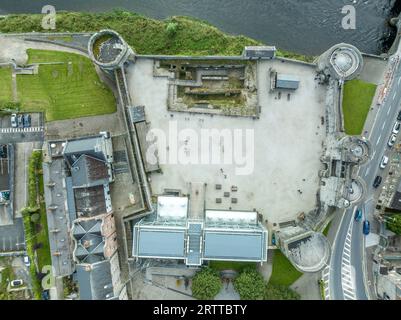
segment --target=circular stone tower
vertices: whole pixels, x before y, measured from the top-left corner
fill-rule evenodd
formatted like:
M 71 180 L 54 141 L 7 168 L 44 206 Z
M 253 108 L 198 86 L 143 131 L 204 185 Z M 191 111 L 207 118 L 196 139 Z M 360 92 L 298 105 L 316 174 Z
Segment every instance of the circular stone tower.
M 343 82 L 348 80 L 352 80 L 358 76 L 362 70 L 363 66 L 363 58 L 361 53 L 356 47 L 349 44 L 342 43 L 334 46 L 320 56 L 318 60 L 318 70 L 326 76 L 326 77 L 338 80 Z
M 130 56 L 135 54 L 133 50 L 130 47 L 118 33 L 112 30 L 106 29 L 93 34 L 88 43 L 88 51 L 91 59 L 101 68 L 106 71 L 112 71 L 118 68 L 121 68 Z

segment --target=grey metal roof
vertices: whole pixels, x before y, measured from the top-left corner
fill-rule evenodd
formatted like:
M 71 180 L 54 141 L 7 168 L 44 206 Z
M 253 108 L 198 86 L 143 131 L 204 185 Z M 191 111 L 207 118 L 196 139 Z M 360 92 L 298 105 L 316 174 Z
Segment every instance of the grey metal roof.
M 66 183 L 66 188 L 67 204 L 69 216 L 70 225 L 77 217 L 76 208 L 75 199 L 74 195 L 72 178 L 70 177 L 66 177 L 65 181 Z
M 78 264 L 76 267 L 77 274 L 77 278 L 79 289 L 80 300 L 103 300 L 110 299 L 114 297 L 110 264 L 110 262 L 106 260 L 92 265 L 89 270 L 86 269 L 86 265 L 82 265 Z
M 80 155 L 85 154 L 106 161 L 105 154 L 104 154 L 102 136 L 98 136 L 96 137 L 86 138 L 74 140 L 68 140 L 65 146 L 64 154 L 68 161 L 70 165 L 71 165 L 78 159 Z
M 150 230 L 152 229 L 144 229 L 139 231 L 139 246 L 138 255 L 143 256 L 166 257 L 184 257 L 184 243 L 185 231 L 173 230 L 168 229 L 164 230 L 158 229 Z
M 263 250 L 265 250 L 264 238 L 263 233 L 242 233 L 238 232 L 234 233 L 205 231 L 205 236 L 204 259 L 220 259 L 243 260 L 256 260 L 260 261 L 263 260 Z
M 276 49 L 276 47 L 272 46 L 246 46 L 244 50 L 243 55 L 248 58 L 256 58 L 267 59 L 271 59 L 275 57 Z
M 296 77 L 291 75 L 283 74 L 277 74 L 276 83 L 276 88 L 287 89 L 292 89 L 294 90 L 298 88 L 299 86 L 300 81 L 299 78 Z

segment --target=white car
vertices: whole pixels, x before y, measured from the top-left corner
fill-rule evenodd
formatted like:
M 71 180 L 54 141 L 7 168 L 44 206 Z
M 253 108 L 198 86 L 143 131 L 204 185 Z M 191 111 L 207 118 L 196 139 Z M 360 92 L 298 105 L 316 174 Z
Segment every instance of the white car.
M 382 160 L 380 164 L 380 168 L 383 169 L 385 168 L 388 163 L 389 159 L 387 156 L 383 156 Z
M 30 261 L 28 256 L 24 256 L 24 263 L 28 268 L 30 265 Z
M 397 122 L 394 124 L 393 131 L 392 130 L 393 134 L 398 134 L 400 130 L 401 124 L 400 122 Z
M 395 143 L 397 138 L 396 134 L 392 134 L 390 137 L 390 138 L 388 142 L 388 146 L 391 148 Z
M 11 115 L 11 126 L 12 128 L 16 128 L 18 125 L 17 120 L 17 116 L 15 113 Z

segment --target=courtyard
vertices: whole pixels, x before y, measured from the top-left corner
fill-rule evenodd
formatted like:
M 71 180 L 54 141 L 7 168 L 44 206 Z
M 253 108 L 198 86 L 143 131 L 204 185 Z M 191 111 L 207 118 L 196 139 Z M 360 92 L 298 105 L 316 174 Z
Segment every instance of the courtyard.
M 153 194 L 163 194 L 166 189 L 175 189 L 192 196 L 201 194 L 204 198 L 205 209 L 257 210 L 270 223 L 280 223 L 295 219 L 300 213 L 309 211 L 315 208 L 319 183 L 320 158 L 325 137 L 324 110 L 325 87 L 317 85 L 314 67 L 280 60 L 259 61 L 257 69 L 258 96 L 260 107 L 260 119 L 167 111 L 168 93 L 168 79 L 164 77 L 154 77 L 154 60 L 145 58 L 140 58 L 128 68 L 128 83 L 131 96 L 136 105 L 145 105 L 146 119 L 150 124 L 151 129 L 157 129 L 164 133 L 167 138 L 166 150 L 158 150 L 158 157 L 162 160 L 161 154 L 167 154 L 165 163 L 160 162 L 161 173 L 151 173 L 151 185 Z M 233 141 L 241 144 L 239 148 L 243 158 L 231 163 L 194 162 L 186 164 L 168 161 L 175 150 L 190 156 L 197 153 L 191 146 L 205 130 L 219 130 L 228 129 L 234 138 L 236 129 L 242 133 L 242 139 Z M 302 80 L 297 91 L 270 91 L 270 80 L 269 75 L 272 69 L 280 73 L 293 74 Z M 226 144 L 220 139 L 213 140 L 210 149 L 219 151 L 222 160 L 227 154 Z M 181 133 L 178 140 L 170 131 L 173 126 Z M 246 141 L 246 132 L 250 133 L 250 140 Z

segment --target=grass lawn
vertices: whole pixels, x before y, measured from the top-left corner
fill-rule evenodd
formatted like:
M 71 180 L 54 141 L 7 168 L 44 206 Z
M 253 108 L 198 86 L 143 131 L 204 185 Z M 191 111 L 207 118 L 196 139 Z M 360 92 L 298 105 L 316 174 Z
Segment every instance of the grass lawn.
M 11 68 L 9 67 L 0 67 L 0 102 L 5 102 L 12 101 L 13 97 L 12 96 L 12 81 Z
M 375 84 L 368 83 L 361 80 L 355 79 L 356 80 L 347 81 L 344 86 L 343 106 L 344 122 L 345 132 L 349 135 L 360 135 L 362 132 L 366 118 L 372 103 L 373 98 L 375 94 L 376 88 Z
M 269 281 L 269 284 L 276 285 L 289 286 L 297 280 L 302 274 L 302 273 L 295 269 L 288 259 L 283 255 L 281 251 L 277 249 L 274 251 L 273 260 L 273 265 L 272 274 Z
M 76 54 L 63 52 L 40 50 L 28 49 L 29 63 L 48 62 L 63 62 L 60 64 L 44 65 L 40 65 L 38 75 L 17 75 L 17 82 L 18 92 L 22 104 L 21 111 L 45 111 L 47 121 L 51 121 L 112 113 L 116 111 L 116 102 L 112 93 L 100 80 L 91 61 L 86 57 Z
M 248 262 L 242 262 L 222 261 L 210 261 L 209 267 L 217 271 L 230 270 L 234 270 L 238 272 L 240 272 L 245 269 L 247 268 L 256 269 L 256 263 Z

